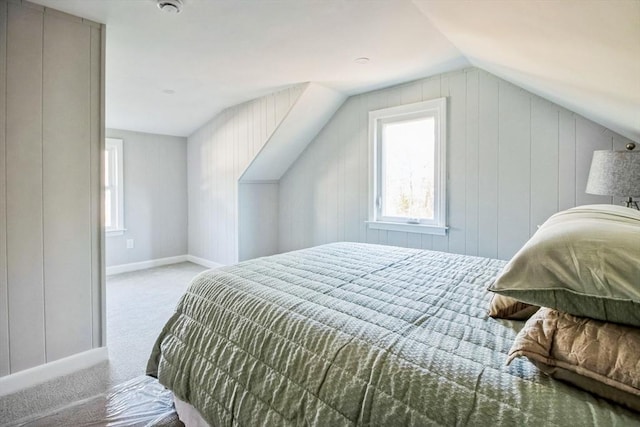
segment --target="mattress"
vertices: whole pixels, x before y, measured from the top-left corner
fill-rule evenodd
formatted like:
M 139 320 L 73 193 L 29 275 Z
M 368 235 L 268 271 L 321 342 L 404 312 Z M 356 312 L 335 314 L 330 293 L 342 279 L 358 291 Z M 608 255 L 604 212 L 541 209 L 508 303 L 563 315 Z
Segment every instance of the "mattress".
M 195 407 L 211 426 L 253 425 L 369 425 L 373 426 L 424 425 L 545 425 L 640 425 L 639 415 L 543 375 L 524 358 L 506 366 L 506 355 L 522 323 L 492 319 L 486 315 L 490 296 L 484 288 L 505 265 L 505 261 L 430 251 L 354 243 L 336 243 L 253 260 L 203 273 L 195 278 L 156 342 L 147 370 L 180 399 Z

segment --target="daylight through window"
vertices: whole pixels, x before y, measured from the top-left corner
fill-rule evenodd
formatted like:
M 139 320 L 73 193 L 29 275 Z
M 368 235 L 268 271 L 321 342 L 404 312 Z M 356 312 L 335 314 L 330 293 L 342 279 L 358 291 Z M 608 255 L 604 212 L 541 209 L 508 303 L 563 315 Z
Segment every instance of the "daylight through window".
M 104 169 L 105 173 L 105 185 L 104 189 L 105 199 L 105 230 L 109 235 L 120 234 L 124 231 L 123 208 L 123 141 L 120 139 L 107 138 L 105 142 L 105 165 Z
M 446 98 L 370 112 L 370 133 L 373 156 L 371 184 L 371 212 L 369 226 L 375 228 L 437 234 L 444 234 L 446 229 L 445 220 L 445 185 L 446 181 L 445 160 Z

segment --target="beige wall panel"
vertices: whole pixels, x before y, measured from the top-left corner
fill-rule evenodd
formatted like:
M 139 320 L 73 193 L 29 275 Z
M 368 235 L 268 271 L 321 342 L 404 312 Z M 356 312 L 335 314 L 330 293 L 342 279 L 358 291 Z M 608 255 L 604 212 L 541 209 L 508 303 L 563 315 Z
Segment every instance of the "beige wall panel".
M 47 362 L 92 349 L 92 302 L 91 298 L 92 226 L 91 185 L 90 68 L 91 27 L 46 13 L 44 27 L 43 127 L 44 251 L 47 351 Z
M 43 282 L 42 151 L 42 65 L 43 13 L 37 9 L 27 8 L 15 3 L 8 3 L 6 97 L 6 145 L 7 237 L 7 255 L 9 311 L 10 357 L 12 373 L 45 363 L 45 339 L 44 316 L 45 310 Z
M 0 122 L 0 168 L 2 172 L 0 174 L 0 376 L 6 375 L 10 372 L 9 353 L 9 322 L 8 315 L 9 309 L 8 305 L 6 235 L 6 159 L 5 155 L 6 143 L 5 137 L 6 123 L 6 52 L 7 30 L 7 2 L 0 2 Z
M 101 247 L 102 233 L 101 210 L 102 202 L 101 163 L 104 140 L 102 136 L 101 82 L 102 64 L 101 56 L 102 52 L 102 28 L 91 27 L 90 54 L 90 128 L 91 206 L 91 267 L 92 346 L 96 348 L 102 345 L 101 315 L 103 306 L 101 296 L 101 270 L 102 262 Z

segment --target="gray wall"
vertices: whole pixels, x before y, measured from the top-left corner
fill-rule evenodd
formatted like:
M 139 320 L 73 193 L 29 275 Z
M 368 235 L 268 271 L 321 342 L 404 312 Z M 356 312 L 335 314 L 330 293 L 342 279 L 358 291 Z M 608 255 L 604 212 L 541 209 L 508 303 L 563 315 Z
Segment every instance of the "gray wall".
M 223 264 L 231 264 L 238 261 L 238 180 L 300 95 L 305 85 L 299 85 L 246 103 L 228 108 L 216 116 L 188 138 L 188 169 L 189 231 L 188 238 L 190 255 Z
M 238 229 L 239 261 L 270 255 L 278 253 L 278 227 L 279 219 L 278 214 L 279 186 L 277 182 L 263 182 L 259 183 L 239 183 L 239 224 Z
M 107 137 L 123 139 L 124 157 L 124 224 L 126 231 L 121 236 L 106 236 L 106 263 L 107 267 L 187 254 L 187 138 L 111 129 L 106 130 Z M 134 239 L 134 248 L 126 249 L 126 239 Z
M 279 250 L 285 251 L 341 240 L 377 243 L 431 249 L 505 259 L 511 257 L 533 233 L 538 225 L 555 212 L 577 205 L 613 202 L 610 197 L 588 195 L 584 192 L 592 154 L 595 149 L 623 149 L 627 139 L 597 124 L 481 70 L 475 68 L 445 74 L 349 98 L 337 113 L 280 181 L 279 196 Z M 448 96 L 448 235 L 443 237 L 410 233 L 367 229 L 365 223 L 368 213 L 368 111 L 441 97 Z
M 101 231 L 100 224 L 101 200 L 100 157 L 103 149 L 102 48 L 102 27 L 94 23 L 30 4 L 0 0 L 0 177 L 0 377 L 100 346 L 102 342 Z

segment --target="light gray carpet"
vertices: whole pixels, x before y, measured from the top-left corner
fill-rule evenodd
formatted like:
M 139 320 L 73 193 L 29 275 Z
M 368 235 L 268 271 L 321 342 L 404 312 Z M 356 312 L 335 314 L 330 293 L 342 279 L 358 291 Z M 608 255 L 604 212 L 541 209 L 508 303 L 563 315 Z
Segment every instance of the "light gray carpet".
M 140 417 L 140 422 L 131 423 L 131 415 L 141 411 L 151 417 L 158 414 L 166 416 L 149 425 L 180 425 L 174 415 L 169 412 L 164 413 L 159 392 L 163 388 L 144 376 L 146 363 L 156 337 L 166 321 L 172 314 L 179 298 L 183 294 L 191 279 L 206 268 L 190 263 L 182 263 L 111 276 L 107 277 L 107 344 L 110 361 L 79 372 L 0 399 L 0 425 L 5 426 L 114 426 L 147 425 L 151 418 Z M 136 403 L 128 407 L 122 403 L 127 401 L 127 396 L 131 398 L 129 403 Z M 120 421 L 114 421 L 114 415 L 120 417 Z
M 107 344 L 111 365 L 110 382 L 113 386 L 145 373 L 146 363 L 156 338 L 167 320 L 172 314 L 179 298 L 185 291 L 191 279 L 206 268 L 190 263 L 182 263 L 145 270 L 109 276 L 107 280 Z

